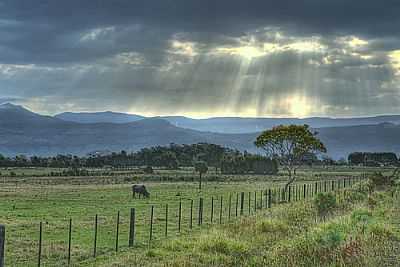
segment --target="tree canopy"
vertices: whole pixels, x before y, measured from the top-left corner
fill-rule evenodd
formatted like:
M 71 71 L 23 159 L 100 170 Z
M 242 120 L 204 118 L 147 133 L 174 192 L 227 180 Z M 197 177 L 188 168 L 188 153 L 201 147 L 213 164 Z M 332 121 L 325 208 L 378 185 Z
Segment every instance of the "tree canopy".
M 295 179 L 295 171 L 304 161 L 306 157 L 312 153 L 326 152 L 326 149 L 323 143 L 316 137 L 317 133 L 310 130 L 308 125 L 282 125 L 274 127 L 270 130 L 267 130 L 261 133 L 257 138 L 255 142 L 256 146 L 263 149 L 269 157 L 277 160 L 281 166 L 287 170 L 290 179 L 286 185 L 285 190 Z

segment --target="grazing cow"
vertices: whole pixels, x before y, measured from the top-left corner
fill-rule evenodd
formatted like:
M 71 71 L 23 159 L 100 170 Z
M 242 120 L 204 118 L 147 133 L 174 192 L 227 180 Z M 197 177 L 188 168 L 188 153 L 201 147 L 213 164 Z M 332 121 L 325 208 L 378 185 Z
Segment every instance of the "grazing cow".
M 147 190 L 145 186 L 146 185 L 140 184 L 136 184 L 132 186 L 132 191 L 133 195 L 132 195 L 134 199 L 136 197 L 136 193 L 140 194 L 139 195 L 139 199 L 141 195 L 145 197 L 145 198 L 149 198 L 150 197 L 150 193 Z

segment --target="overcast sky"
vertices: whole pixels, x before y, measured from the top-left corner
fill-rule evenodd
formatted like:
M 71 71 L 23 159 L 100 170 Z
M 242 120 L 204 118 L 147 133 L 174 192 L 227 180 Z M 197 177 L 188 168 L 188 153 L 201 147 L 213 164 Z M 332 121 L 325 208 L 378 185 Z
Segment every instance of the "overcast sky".
M 100 111 L 109 110 L 149 115 L 183 115 L 195 117 L 226 116 L 300 116 L 358 116 L 400 113 L 400 0 L 394 0 L 278 0 L 242 1 L 230 0 L 84 0 L 0 0 L 0 102 L 12 102 L 24 105 L 37 112 L 51 114 L 67 111 Z

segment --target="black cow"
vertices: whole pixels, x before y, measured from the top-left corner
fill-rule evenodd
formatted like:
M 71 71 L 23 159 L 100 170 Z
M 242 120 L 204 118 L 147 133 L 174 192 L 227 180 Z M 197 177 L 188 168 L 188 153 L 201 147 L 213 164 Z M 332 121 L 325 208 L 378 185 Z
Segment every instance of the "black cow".
M 139 199 L 141 195 L 145 197 L 145 198 L 149 198 L 150 197 L 150 193 L 147 190 L 145 186 L 146 185 L 140 184 L 136 184 L 132 186 L 132 191 L 133 195 L 132 195 L 134 199 L 136 197 L 136 193 L 140 194 L 139 195 Z

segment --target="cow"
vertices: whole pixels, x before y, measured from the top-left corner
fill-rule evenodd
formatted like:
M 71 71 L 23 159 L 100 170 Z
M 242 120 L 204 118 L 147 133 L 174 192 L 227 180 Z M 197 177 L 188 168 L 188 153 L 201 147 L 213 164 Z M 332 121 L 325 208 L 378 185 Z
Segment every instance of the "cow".
M 136 193 L 139 193 L 139 199 L 141 195 L 146 198 L 148 198 L 150 197 L 150 193 L 147 190 L 145 186 L 146 185 L 140 184 L 136 184 L 132 186 L 132 197 L 135 198 L 136 198 Z

